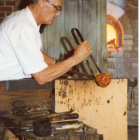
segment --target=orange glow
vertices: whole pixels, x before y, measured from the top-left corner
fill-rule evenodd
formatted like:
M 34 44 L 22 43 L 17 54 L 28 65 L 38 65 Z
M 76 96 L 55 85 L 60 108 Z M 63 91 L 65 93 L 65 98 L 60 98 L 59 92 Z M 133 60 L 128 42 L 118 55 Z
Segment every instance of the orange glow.
M 117 43 L 117 34 L 116 30 L 112 25 L 108 24 L 107 25 L 107 44 L 113 44 L 115 47 Z

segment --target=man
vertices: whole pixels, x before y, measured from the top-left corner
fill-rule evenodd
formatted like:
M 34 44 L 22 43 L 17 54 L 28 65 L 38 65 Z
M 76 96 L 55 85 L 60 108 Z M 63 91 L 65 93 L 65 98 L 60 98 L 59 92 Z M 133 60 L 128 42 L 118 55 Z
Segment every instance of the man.
M 75 47 L 74 54 L 70 57 L 62 62 L 56 63 L 56 60 L 52 58 L 44 53 L 40 51 L 41 45 L 42 46 L 40 37 L 39 28 L 41 24 L 52 25 L 55 18 L 60 16 L 60 13 L 62 9 L 62 0 L 31 0 L 31 4 L 24 9 L 20 11 L 15 12 L 9 16 L 1 23 L 0 28 L 0 81 L 27 78 L 35 77 L 34 78 L 40 86 L 41 85 L 47 82 L 49 82 L 59 77 L 64 74 L 68 71 L 74 66 L 78 64 L 87 58 L 92 52 L 90 44 L 86 41 Z

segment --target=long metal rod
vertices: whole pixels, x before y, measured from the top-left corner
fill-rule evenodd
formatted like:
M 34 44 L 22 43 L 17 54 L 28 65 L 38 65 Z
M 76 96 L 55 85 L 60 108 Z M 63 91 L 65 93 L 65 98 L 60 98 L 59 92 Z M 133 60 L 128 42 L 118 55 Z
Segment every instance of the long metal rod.
M 100 74 L 101 73 L 102 73 L 100 69 L 94 59 L 92 55 L 90 55 L 91 58 L 96 67 Z
M 77 38 L 74 32 L 74 29 L 76 31 L 78 35 L 81 40 L 82 43 L 84 40 L 84 39 L 81 34 L 77 28 L 73 28 L 71 31 L 74 39 L 78 46 L 80 43 Z M 101 72 L 101 71 L 94 59 L 92 55 L 91 56 L 91 57 L 93 61 L 93 63 L 94 63 L 96 67 L 100 74 Z M 86 59 L 87 65 L 88 65 L 91 72 L 94 78 L 95 78 L 93 71 L 88 61 Z
M 74 71 L 71 71 L 71 70 L 66 73 L 68 74 L 75 74 L 88 77 L 91 78 L 92 78 L 92 75 L 83 73 L 78 72 Z
M 95 80 L 96 80 L 95 77 L 94 73 L 90 65 L 88 60 L 85 60 L 91 72 L 94 79 Z
M 68 122 L 71 121 L 69 122 L 73 121 L 77 121 L 86 120 L 86 118 L 80 118 L 78 119 L 70 119 L 57 121 L 51 121 L 51 123 L 66 122 Z

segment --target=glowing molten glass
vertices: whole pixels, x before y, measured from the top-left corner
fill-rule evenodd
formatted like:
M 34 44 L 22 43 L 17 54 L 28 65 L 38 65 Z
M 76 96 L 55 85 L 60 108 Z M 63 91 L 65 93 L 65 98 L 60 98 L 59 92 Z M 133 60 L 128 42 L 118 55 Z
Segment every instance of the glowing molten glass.
M 108 86 L 111 82 L 111 78 L 109 74 L 107 73 L 100 73 L 102 74 L 97 74 L 95 77 L 97 82 L 100 87 L 104 87 Z

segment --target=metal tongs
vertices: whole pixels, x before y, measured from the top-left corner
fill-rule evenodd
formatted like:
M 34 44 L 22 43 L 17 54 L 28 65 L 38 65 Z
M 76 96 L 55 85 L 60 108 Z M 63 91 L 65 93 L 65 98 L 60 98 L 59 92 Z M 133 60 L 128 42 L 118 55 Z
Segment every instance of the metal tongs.
M 78 46 L 80 43 L 77 38 L 75 34 L 74 29 L 76 31 L 82 43 L 84 40 L 81 34 L 77 28 L 73 28 L 72 27 L 71 32 L 75 41 Z M 89 68 L 91 72 L 93 79 L 96 83 L 98 86 L 98 84 L 95 77 L 94 73 L 88 60 L 88 57 L 85 61 Z M 97 64 L 96 63 L 92 55 L 90 55 L 90 56 L 93 61 L 93 62 L 97 69 L 100 74 L 101 72 L 101 71 Z

